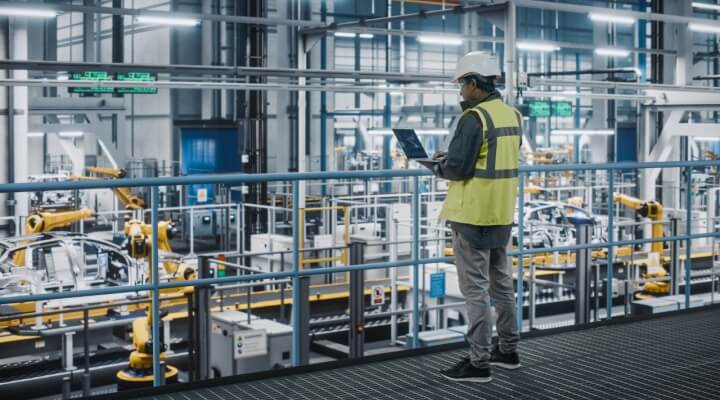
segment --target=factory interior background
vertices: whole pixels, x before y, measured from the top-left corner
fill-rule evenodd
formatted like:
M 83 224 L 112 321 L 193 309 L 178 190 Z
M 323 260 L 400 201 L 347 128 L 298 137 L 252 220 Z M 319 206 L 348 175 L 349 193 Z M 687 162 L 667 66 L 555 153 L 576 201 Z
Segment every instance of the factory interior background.
M 712 314 L 719 299 L 720 33 L 720 2 L 713 0 L 496 0 L 61 0 L 57 1 L 0 1 L 0 393 L 16 399 L 64 399 L 95 396 L 178 398 L 397 398 L 533 398 L 633 397 L 633 392 L 664 398 L 710 398 L 720 383 L 706 371 L 720 367 L 720 319 Z M 454 259 L 452 228 L 440 215 L 449 184 L 406 154 L 393 129 L 412 129 L 427 155 L 447 150 L 462 113 L 459 85 L 451 81 L 460 57 L 474 50 L 496 55 L 502 72 L 497 85 L 503 101 L 518 110 L 522 118 L 518 198 L 509 247 L 524 369 L 517 375 L 497 375 L 489 390 L 444 382 L 434 371 L 464 346 L 469 317 Z M 618 357 L 604 363 L 593 357 Z

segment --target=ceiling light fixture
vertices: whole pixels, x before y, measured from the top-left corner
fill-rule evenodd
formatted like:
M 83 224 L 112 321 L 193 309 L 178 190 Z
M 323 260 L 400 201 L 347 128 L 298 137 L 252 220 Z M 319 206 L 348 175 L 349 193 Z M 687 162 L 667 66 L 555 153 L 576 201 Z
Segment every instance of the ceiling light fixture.
M 600 22 L 613 23 L 621 25 L 631 25 L 635 23 L 635 18 L 624 16 L 614 15 L 610 14 L 606 14 L 590 13 L 589 16 L 590 19 L 596 22 Z
M 137 23 L 146 24 L 152 24 L 163 25 L 176 26 L 191 27 L 199 25 L 200 23 L 199 19 L 176 17 L 150 16 L 146 15 L 140 15 L 135 18 Z
M 694 2 L 692 4 L 693 9 L 694 8 L 706 10 L 710 10 L 713 11 L 720 12 L 720 5 L 710 4 L 706 3 Z
M 619 57 L 627 57 L 631 54 L 630 50 L 618 48 L 595 48 L 595 54 L 602 56 Z
M 57 17 L 58 13 L 53 10 L 30 8 L 1 7 L 0 8 L 0 15 L 5 16 L 25 17 L 36 18 L 48 18 Z
M 352 32 L 334 32 L 334 36 L 340 38 L 355 38 L 356 36 L 356 34 Z
M 459 37 L 449 36 L 439 36 L 425 35 L 421 35 L 417 37 L 418 42 L 423 44 L 436 45 L 459 46 L 463 44 L 463 39 Z
M 714 34 L 720 33 L 720 26 L 703 24 L 699 23 L 690 23 L 688 26 L 691 31 L 705 33 L 716 33 Z
M 516 44 L 517 49 L 521 50 L 530 51 L 534 51 L 547 52 L 556 51 L 560 49 L 559 47 L 555 45 L 550 43 L 538 42 L 533 42 L 521 41 Z

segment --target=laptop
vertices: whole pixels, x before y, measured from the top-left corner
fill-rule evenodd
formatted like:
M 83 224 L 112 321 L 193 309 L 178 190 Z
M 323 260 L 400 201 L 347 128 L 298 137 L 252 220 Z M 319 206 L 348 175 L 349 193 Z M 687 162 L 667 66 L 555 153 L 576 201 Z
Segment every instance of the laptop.
M 408 159 L 415 161 L 428 168 L 433 169 L 434 165 L 442 161 L 442 158 L 434 159 L 429 157 L 418 137 L 414 129 L 392 129 L 395 136 L 403 152 Z

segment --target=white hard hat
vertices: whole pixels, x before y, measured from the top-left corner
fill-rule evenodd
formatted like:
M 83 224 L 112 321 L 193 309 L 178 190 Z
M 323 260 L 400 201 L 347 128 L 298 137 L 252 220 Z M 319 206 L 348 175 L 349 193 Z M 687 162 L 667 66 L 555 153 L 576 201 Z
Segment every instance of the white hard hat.
M 480 51 L 475 51 L 466 54 L 458 61 L 456 71 L 452 81 L 455 82 L 464 77 L 470 75 L 479 75 L 485 77 L 499 77 L 501 74 L 498 57 L 489 53 Z

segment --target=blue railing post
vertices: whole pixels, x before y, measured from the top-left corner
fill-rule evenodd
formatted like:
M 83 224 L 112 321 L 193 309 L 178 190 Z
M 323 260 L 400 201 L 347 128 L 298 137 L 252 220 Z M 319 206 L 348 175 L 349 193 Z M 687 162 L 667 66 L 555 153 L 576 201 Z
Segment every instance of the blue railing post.
M 412 312 L 413 318 L 412 333 L 413 337 L 412 348 L 417 348 L 419 345 L 419 325 L 420 321 L 419 310 L 419 268 L 420 248 L 420 225 L 421 221 L 420 216 L 419 178 L 419 177 L 415 176 L 413 180 L 412 207 L 413 222 L 412 241 L 413 247 L 412 252 L 413 262 L 413 305 Z
M 690 236 L 692 232 L 692 167 L 688 166 L 686 169 L 686 180 L 687 178 L 686 187 L 686 236 Z M 686 242 L 685 279 L 685 307 L 687 310 L 690 306 L 691 284 L 691 267 L 692 263 L 691 256 L 691 249 L 692 239 L 688 238 Z
M 613 220 L 614 212 L 614 170 L 609 170 L 608 185 L 608 237 L 607 279 L 606 298 L 606 320 L 612 320 L 613 294 L 613 282 L 614 266 L 613 262 L 614 258 L 614 248 L 613 244 L 614 236 L 614 224 Z M 597 292 L 598 288 L 595 289 Z
M 152 242 L 151 266 L 152 276 L 152 302 L 151 306 L 152 322 L 152 342 L 153 364 L 153 385 L 157 387 L 161 385 L 161 381 L 165 371 L 161 371 L 160 356 L 160 348 L 161 342 L 160 338 L 159 297 L 159 272 L 158 268 L 159 264 L 158 255 L 158 186 L 151 186 L 151 210 Z
M 516 306 L 517 308 L 516 313 L 518 334 L 522 333 L 523 313 L 523 278 L 524 234 L 524 187 L 525 178 L 524 173 L 520 172 L 518 178 L 519 185 L 518 194 L 518 221 L 517 240 L 518 256 L 517 260 Z M 510 263 L 512 259 L 510 256 Z
M 293 208 L 293 268 L 292 283 L 293 287 L 292 296 L 292 315 L 291 319 L 292 327 L 292 359 L 291 361 L 293 366 L 299 366 L 301 362 L 301 356 L 300 347 L 302 341 L 300 335 L 300 302 L 300 276 L 299 278 L 300 264 L 299 250 L 300 232 L 299 203 L 300 203 L 299 192 L 299 181 L 296 180 L 292 182 Z

